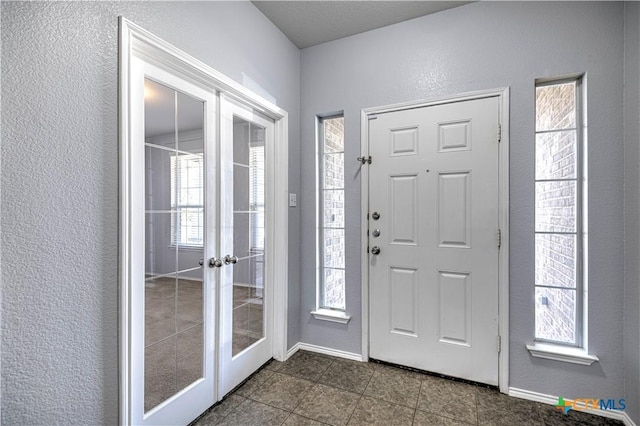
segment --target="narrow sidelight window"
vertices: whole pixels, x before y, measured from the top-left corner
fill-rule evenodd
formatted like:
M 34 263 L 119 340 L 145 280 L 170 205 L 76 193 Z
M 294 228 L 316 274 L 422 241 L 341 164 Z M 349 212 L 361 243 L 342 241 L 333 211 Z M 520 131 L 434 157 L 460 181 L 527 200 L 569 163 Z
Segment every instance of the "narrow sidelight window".
M 586 286 L 584 273 L 585 245 L 584 237 L 585 225 L 583 219 L 584 191 L 586 172 L 583 161 L 584 139 L 582 124 L 582 78 L 536 82 L 535 174 L 535 340 L 574 346 L 583 346 L 583 315 L 586 310 L 583 294 Z
M 345 301 L 345 206 L 344 175 L 344 116 L 334 116 L 319 119 L 319 136 L 318 140 L 319 154 L 318 192 L 319 204 L 318 236 L 319 246 L 319 269 L 318 304 L 320 308 L 344 311 L 346 306 Z

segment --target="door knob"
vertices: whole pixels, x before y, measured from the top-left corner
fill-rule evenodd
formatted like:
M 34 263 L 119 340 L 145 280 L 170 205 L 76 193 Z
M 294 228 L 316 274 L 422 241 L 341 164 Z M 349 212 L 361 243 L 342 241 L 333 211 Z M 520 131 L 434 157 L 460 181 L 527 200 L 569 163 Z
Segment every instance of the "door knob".
M 226 255 L 224 259 L 224 263 L 227 265 L 232 264 L 236 264 L 238 260 L 238 257 L 234 255 Z
M 223 264 L 222 260 L 214 257 L 210 259 L 209 260 L 208 264 L 210 268 L 218 268 L 222 266 Z
M 381 251 L 379 247 L 377 246 L 375 246 L 371 248 L 371 252 L 373 255 L 377 255 L 381 253 L 379 252 Z
M 375 237 L 379 237 L 380 235 L 380 230 L 378 229 L 374 229 L 372 232 L 372 236 Z
M 373 220 L 378 220 L 380 218 L 380 214 L 377 212 L 373 212 L 372 217 Z
M 204 262 L 204 260 L 205 259 L 201 258 L 198 263 L 200 266 L 203 266 Z

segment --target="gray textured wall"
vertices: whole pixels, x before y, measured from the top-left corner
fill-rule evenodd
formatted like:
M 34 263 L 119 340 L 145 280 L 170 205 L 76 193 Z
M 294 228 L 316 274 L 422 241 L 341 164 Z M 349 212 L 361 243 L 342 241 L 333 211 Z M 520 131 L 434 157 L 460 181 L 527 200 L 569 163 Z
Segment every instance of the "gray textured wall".
M 625 388 L 627 407 L 626 411 L 636 423 L 640 423 L 640 261 L 640 190 L 640 25 L 640 4 L 636 2 L 626 2 L 624 13 L 625 17 L 624 98 L 624 140 L 625 158 L 624 162 L 625 184 L 624 198 L 625 208 L 625 285 L 624 326 Z
M 622 129 L 623 59 L 623 4 L 610 2 L 478 2 L 414 20 L 302 50 L 301 166 L 303 170 L 314 170 L 314 116 L 318 114 L 345 109 L 347 195 L 347 310 L 353 317 L 347 327 L 315 320 L 308 314 L 315 306 L 314 175 L 303 172 L 300 204 L 302 209 L 301 341 L 357 353 L 361 351 L 360 198 L 359 164 L 355 160 L 360 151 L 360 112 L 362 108 L 507 86 L 511 87 L 510 260 L 510 383 L 513 387 L 571 398 L 587 394 L 619 398 L 624 396 L 622 315 L 624 290 L 623 215 L 623 138 Z M 601 357 L 601 362 L 588 367 L 532 358 L 524 346 L 534 340 L 534 216 L 534 78 L 587 72 L 589 136 L 589 350 Z
M 117 18 L 121 14 L 223 73 L 273 100 L 290 113 L 290 190 L 298 193 L 299 171 L 298 159 L 299 51 L 249 2 L 96 2 L 2 3 L 2 128 L 1 165 L 2 255 L 2 424 L 116 424 L 118 419 L 117 260 L 118 247 Z M 298 342 L 299 218 L 297 209 L 290 209 L 290 343 Z

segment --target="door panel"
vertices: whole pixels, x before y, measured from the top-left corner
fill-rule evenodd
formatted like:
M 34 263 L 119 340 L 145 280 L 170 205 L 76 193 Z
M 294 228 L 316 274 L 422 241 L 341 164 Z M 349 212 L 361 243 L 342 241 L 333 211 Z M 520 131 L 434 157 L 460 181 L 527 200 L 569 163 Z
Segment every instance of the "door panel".
M 398 176 L 390 176 L 390 202 L 389 209 L 391 220 L 390 238 L 391 244 L 406 245 L 416 245 L 418 242 L 418 216 L 417 218 L 418 179 L 417 175 L 402 175 Z
M 215 103 L 213 94 L 149 64 L 133 61 L 132 70 L 139 103 L 132 104 L 141 118 L 140 134 L 134 135 L 135 146 L 132 150 L 132 174 L 131 211 L 136 235 L 131 254 L 133 264 L 131 282 L 131 378 L 132 422 L 136 424 L 186 424 L 214 403 L 213 332 L 215 326 L 213 289 L 216 277 L 201 266 L 200 261 L 215 244 L 215 185 L 210 185 L 204 175 L 208 167 L 215 173 L 215 153 L 204 148 L 212 145 L 214 131 Z M 214 238 L 204 238 L 207 230 L 213 234 Z
M 448 247 L 471 248 L 471 207 L 470 203 L 471 187 L 471 172 L 462 172 L 460 173 L 439 173 L 438 197 L 438 241 L 439 247 Z
M 370 254 L 370 357 L 461 378 L 498 385 L 498 353 L 495 346 L 498 333 L 498 250 L 497 244 L 498 214 L 498 98 L 486 98 L 379 114 L 369 122 L 369 151 L 374 161 L 370 164 L 369 200 L 370 211 L 380 213 L 377 220 L 370 216 L 369 230 L 380 230 L 379 237 L 370 236 L 369 247 L 379 246 L 379 254 Z
M 271 254 L 266 251 L 265 240 L 270 230 L 266 221 L 270 200 L 268 182 L 266 176 L 270 146 L 273 142 L 274 132 L 273 122 L 255 113 L 250 109 L 223 98 L 222 106 L 223 110 L 221 155 L 223 163 L 221 186 L 227 193 L 221 205 L 221 219 L 224 238 L 220 241 L 222 257 L 229 256 L 229 261 L 221 269 L 221 308 L 222 312 L 220 356 L 220 393 L 222 397 L 271 358 L 272 346 L 270 306 L 272 298 L 270 283 L 266 280 L 265 266 Z
M 392 333 L 407 335 L 417 337 L 419 307 L 417 305 L 418 300 L 417 296 L 418 290 L 418 269 L 390 267 L 390 275 L 389 282 L 391 290 L 389 300 L 390 304 L 389 308 L 390 316 L 390 329 Z

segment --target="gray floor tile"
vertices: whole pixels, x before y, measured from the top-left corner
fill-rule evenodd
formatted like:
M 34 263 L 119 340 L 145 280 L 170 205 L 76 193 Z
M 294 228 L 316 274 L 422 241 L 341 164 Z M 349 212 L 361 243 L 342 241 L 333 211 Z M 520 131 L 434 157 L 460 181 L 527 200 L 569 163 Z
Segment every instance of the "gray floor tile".
M 219 424 L 223 419 L 223 416 L 219 415 L 219 414 L 212 411 L 211 411 L 201 418 L 196 422 L 189 426 L 215 426 Z
M 329 367 L 325 373 L 319 378 L 318 382 L 331 386 L 357 393 L 362 394 L 365 390 L 374 372 L 374 368 L 371 363 L 360 362 L 349 360 L 335 360 Z
M 226 397 L 218 404 L 213 408 L 212 412 L 216 413 L 220 418 L 226 417 L 229 414 L 237 407 L 247 399 L 243 397 L 234 393 Z
M 322 426 L 326 424 L 308 418 L 297 415 L 292 413 L 286 420 L 283 424 L 283 426 Z
M 282 424 L 288 416 L 289 412 L 248 399 L 237 407 L 219 423 L 220 425 L 237 426 L 241 425 L 244 426 L 278 426 Z
M 346 425 L 361 395 L 320 384 L 316 384 L 306 395 L 295 410 L 294 413 L 302 416 L 333 425 Z
M 583 426 L 622 425 L 618 421 L 571 409 L 566 416 L 552 406 L 510 397 L 493 390 L 374 363 L 362 363 L 301 351 L 284 363 L 273 361 L 196 423 L 197 426 L 216 425 L 305 425 L 314 426 L 326 424 L 343 425 L 347 422 L 351 425 L 432 425 L 459 426 L 477 423 L 483 425 L 550 425 L 579 425 Z M 317 379 L 318 384 L 301 376 L 305 374 Z M 364 396 L 359 395 L 364 385 Z
M 313 385 L 313 382 L 283 374 L 276 372 L 270 377 L 251 394 L 250 398 L 257 401 L 279 408 L 292 411 Z
M 447 417 L 443 417 L 432 413 L 428 413 L 420 410 L 416 410 L 413 425 L 414 426 L 466 426 L 470 424 L 468 423 L 461 422 Z
M 277 361 L 275 360 L 271 360 L 265 367 L 265 369 L 272 371 L 278 371 L 283 367 L 284 363 L 284 362 Z
M 270 377 L 274 374 L 274 371 L 264 368 L 257 373 L 252 376 L 248 381 L 235 391 L 234 393 L 245 397 L 249 397 L 261 385 Z
M 410 408 L 386 402 L 370 397 L 362 397 L 358 403 L 349 421 L 348 425 L 359 426 L 373 425 L 390 426 L 412 425 L 415 410 Z
M 553 405 L 541 404 L 537 404 L 538 411 L 542 422 L 546 425 L 556 425 L 560 424 L 573 425 L 580 425 L 584 426 L 589 425 L 595 426 L 616 425 L 624 425 L 620 421 L 591 414 L 590 413 L 576 410 L 571 410 L 566 414 L 556 409 Z
M 363 395 L 416 409 L 421 381 L 415 373 L 387 367 L 383 368 L 377 367 Z
M 444 379 L 427 376 L 422 382 L 417 409 L 431 413 L 448 417 L 456 420 L 474 424 L 477 423 L 476 393 L 477 387 L 475 386 Z
M 290 375 L 312 381 L 317 381 L 326 371 L 333 361 L 331 357 L 304 351 L 298 351 L 293 356 L 283 363 L 281 367 L 278 371 Z
M 477 388 L 477 402 L 478 424 L 483 425 L 512 425 L 516 424 L 537 425 L 544 425 L 545 421 L 540 411 L 540 404 L 533 402 L 507 396 L 495 390 Z

